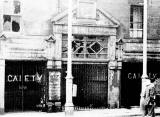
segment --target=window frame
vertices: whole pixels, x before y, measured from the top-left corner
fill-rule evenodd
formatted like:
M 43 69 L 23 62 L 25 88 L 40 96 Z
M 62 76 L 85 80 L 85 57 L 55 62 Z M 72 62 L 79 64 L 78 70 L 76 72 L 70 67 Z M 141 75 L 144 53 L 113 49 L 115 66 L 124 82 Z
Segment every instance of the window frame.
M 15 34 L 16 34 L 16 35 L 21 33 L 22 31 L 22 0 L 2 0 L 2 30 L 4 33 Z M 11 20 L 10 24 L 11 23 L 10 29 L 12 30 L 4 30 L 4 16 L 6 15 L 10 16 Z M 13 17 L 14 17 L 18 18 L 19 22 L 19 31 L 15 32 L 17 31 L 13 31 L 12 24 Z M 16 1 L 20 2 L 20 13 L 16 14 L 17 13 L 13 13 L 15 11 L 13 9 L 15 7 L 11 6 L 15 4 L 12 2 Z M 12 12 L 13 11 L 12 13 L 6 13 L 3 11 L 5 10 L 4 7 L 4 2 L 7 1 L 9 2 L 9 8 L 12 8 Z
M 95 60 L 104 60 L 104 59 L 108 59 L 108 37 L 107 36 L 93 36 L 93 35 L 73 35 L 73 40 L 72 40 L 72 57 L 73 57 L 73 59 L 84 59 L 85 60 L 95 59 Z M 64 58 L 67 58 L 67 52 L 68 50 L 67 50 L 67 41 L 68 41 L 68 39 L 66 34 L 62 35 L 62 57 L 64 59 Z M 80 44 L 79 46 L 77 46 L 77 48 L 74 48 L 75 46 L 73 46 L 73 44 L 74 42 L 78 42 Z M 99 45 L 99 48 L 93 48 L 93 46 L 97 46 L 95 44 L 98 44 Z M 79 38 L 74 38 L 78 36 L 82 37 L 82 39 L 79 40 Z M 82 51 L 81 52 L 78 52 L 79 50 L 82 49 Z M 92 51 L 92 53 L 90 53 L 88 49 L 90 49 L 90 51 Z M 105 44 L 101 42 L 105 41 L 106 43 Z M 80 44 L 80 42 L 83 42 Z M 77 45 L 77 43 L 74 44 Z M 95 50 L 95 49 L 98 49 L 98 50 Z M 83 45 L 81 45 L 83 43 Z M 92 38 L 93 38 L 93 39 Z M 88 44 L 89 44 L 89 45 Z M 88 46 L 87 45 L 88 45 Z M 82 52 L 82 53 L 81 53 Z
M 130 14 L 129 19 L 129 34 L 130 38 L 142 38 L 143 37 L 143 5 L 130 5 L 130 12 L 129 16 Z M 141 21 L 133 21 L 134 17 L 134 8 L 138 8 L 138 12 L 140 12 L 137 14 L 141 13 L 139 17 L 141 18 Z M 135 29 L 134 24 L 138 25 L 137 26 Z M 142 27 L 142 28 L 138 28 L 138 27 Z

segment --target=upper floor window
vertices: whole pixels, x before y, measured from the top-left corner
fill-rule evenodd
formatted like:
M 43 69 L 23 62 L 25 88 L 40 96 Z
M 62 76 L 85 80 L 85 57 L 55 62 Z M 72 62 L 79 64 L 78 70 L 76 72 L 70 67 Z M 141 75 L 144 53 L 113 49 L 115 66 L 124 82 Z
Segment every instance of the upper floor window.
M 10 32 L 20 32 L 20 26 L 21 10 L 21 5 L 20 0 L 3 0 L 3 31 Z
M 132 5 L 130 11 L 130 37 L 137 38 L 142 38 L 143 32 L 143 7 L 141 6 Z
M 107 59 L 108 55 L 108 41 L 107 37 L 103 36 L 85 36 L 79 35 L 75 35 L 73 36 L 72 47 L 72 52 L 73 58 L 90 59 Z M 67 57 L 67 53 L 68 49 L 67 44 L 67 35 L 63 35 L 62 46 L 62 57 L 65 58 Z

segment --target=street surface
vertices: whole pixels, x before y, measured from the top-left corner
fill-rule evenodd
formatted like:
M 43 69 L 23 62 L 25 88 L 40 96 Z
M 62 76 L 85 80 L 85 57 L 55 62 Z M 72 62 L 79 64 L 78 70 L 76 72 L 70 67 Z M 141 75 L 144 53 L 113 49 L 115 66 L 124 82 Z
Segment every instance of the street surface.
M 120 109 L 94 109 L 86 110 L 74 111 L 73 115 L 72 116 L 73 117 L 141 117 L 141 113 L 139 108 L 126 109 L 122 108 Z M 40 112 L 16 112 L 18 113 L 14 112 L 16 113 L 5 113 L 5 114 L 1 116 L 4 117 L 66 117 L 64 116 L 69 117 L 71 116 L 65 116 L 65 112 L 56 112 L 52 113 Z M 156 117 L 160 117 L 160 108 L 156 108 L 155 110 L 156 114 Z

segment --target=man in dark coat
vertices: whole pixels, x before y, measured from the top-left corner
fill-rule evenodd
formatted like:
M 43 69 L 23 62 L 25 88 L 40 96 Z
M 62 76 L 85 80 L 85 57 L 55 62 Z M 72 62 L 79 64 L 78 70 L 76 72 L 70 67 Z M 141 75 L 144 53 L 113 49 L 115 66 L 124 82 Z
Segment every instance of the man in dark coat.
M 149 81 L 147 81 L 148 83 L 146 85 L 144 92 L 142 92 L 141 97 L 141 106 L 140 104 L 142 112 L 143 113 L 143 117 L 148 116 L 155 117 L 154 107 L 155 105 L 155 94 L 156 96 L 155 91 L 155 86 L 154 81 L 150 81 L 148 78 Z

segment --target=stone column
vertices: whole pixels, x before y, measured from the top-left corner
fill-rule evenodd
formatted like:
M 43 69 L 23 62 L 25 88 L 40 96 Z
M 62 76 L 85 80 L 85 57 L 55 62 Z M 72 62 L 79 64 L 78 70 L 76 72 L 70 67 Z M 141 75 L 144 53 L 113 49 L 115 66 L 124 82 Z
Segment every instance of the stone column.
M 118 96 L 117 104 L 117 108 L 120 108 L 121 104 L 121 77 L 122 65 L 122 61 L 118 61 L 117 64 L 117 85 L 119 94 L 117 94 Z
M 4 107 L 5 101 L 4 103 L 5 99 L 4 101 L 5 95 L 5 60 L 1 59 L 0 62 L 0 114 L 4 114 Z
M 118 105 L 118 109 L 121 105 L 121 79 L 122 65 L 123 51 L 123 43 L 122 39 L 119 39 L 117 43 L 117 48 L 116 52 L 117 58 L 116 56 L 117 62 L 117 79 L 119 86 L 118 84 L 119 88 L 119 101 L 117 107 Z
M 117 62 L 115 61 L 111 61 L 109 62 L 108 75 L 108 104 L 109 108 L 115 108 L 119 107 L 119 90 L 120 92 L 119 87 L 120 89 L 119 84 L 119 77 L 118 79 L 119 72 L 117 72 Z

